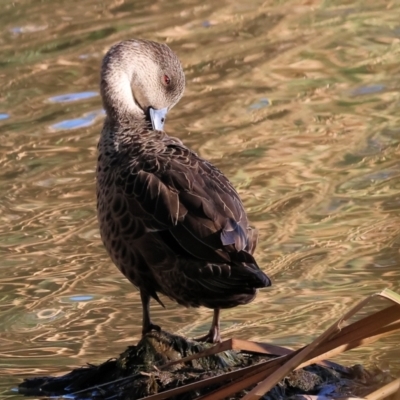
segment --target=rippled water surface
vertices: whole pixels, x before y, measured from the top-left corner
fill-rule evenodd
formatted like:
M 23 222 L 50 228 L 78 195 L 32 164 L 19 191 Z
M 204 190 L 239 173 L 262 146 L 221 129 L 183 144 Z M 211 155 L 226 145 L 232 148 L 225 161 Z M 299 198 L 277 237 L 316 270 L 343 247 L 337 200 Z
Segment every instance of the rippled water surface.
M 100 241 L 95 212 L 94 173 L 97 140 L 104 116 L 99 95 L 98 80 L 100 59 L 110 45 L 124 38 L 141 37 L 168 42 L 181 58 L 187 75 L 187 87 L 184 97 L 171 113 L 165 129 L 215 163 L 230 177 L 242 196 L 253 224 L 259 229 L 261 239 L 256 253 L 260 265 L 273 277 L 274 287 L 261 292 L 253 304 L 222 312 L 224 335 L 259 340 L 296 347 L 312 339 L 361 297 L 387 287 L 400 291 L 400 155 L 400 5 L 397 1 L 305 0 L 254 0 L 245 2 L 230 0 L 127 1 L 63 0 L 3 0 L 0 16 L 0 133 L 0 391 L 8 391 L 24 377 L 63 372 L 87 362 L 96 363 L 117 355 L 140 337 L 141 309 L 139 295 L 110 262 Z M 166 329 L 190 336 L 205 333 L 212 318 L 210 309 L 185 309 L 167 300 L 167 311 L 153 304 L 153 318 Z M 390 367 L 400 372 L 399 334 L 347 355 L 342 360 Z

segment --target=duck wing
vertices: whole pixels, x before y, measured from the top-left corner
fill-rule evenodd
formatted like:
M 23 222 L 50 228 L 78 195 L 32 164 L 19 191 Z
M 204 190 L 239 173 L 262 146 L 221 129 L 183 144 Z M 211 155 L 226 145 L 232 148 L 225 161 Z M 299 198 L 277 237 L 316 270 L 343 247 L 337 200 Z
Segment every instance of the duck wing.
M 147 145 L 148 150 L 134 156 L 128 154 L 127 161 L 128 165 L 119 170 L 123 172 L 116 181 L 131 205 L 135 218 L 141 218 L 147 231 L 158 232 L 165 243 L 177 252 L 212 263 L 248 263 L 257 265 L 252 255 L 257 237 L 256 231 L 248 226 L 248 220 L 239 196 L 227 178 L 214 166 L 183 145 L 179 140 L 167 137 L 167 140 Z M 141 211 L 136 210 L 139 203 Z

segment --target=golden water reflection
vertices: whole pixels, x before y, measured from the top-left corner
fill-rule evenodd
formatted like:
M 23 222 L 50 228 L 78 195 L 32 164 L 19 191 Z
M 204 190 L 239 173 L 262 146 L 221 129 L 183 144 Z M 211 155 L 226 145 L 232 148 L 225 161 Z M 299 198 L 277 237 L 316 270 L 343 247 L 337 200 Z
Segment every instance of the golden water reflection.
M 13 387 L 25 376 L 59 373 L 88 362 L 95 363 L 116 355 L 140 336 L 140 300 L 138 294 L 110 262 L 100 242 L 95 214 L 94 169 L 98 136 L 104 116 L 98 91 L 99 63 L 108 46 L 119 40 L 136 36 L 168 42 L 181 58 L 187 75 L 187 87 L 184 98 L 172 112 L 165 128 L 218 166 L 231 178 L 241 195 L 261 238 L 257 252 L 259 263 L 273 278 L 274 287 L 261 292 L 253 304 L 223 312 L 223 334 L 292 346 L 306 343 L 360 298 L 385 287 L 400 291 L 399 251 L 400 237 L 399 91 L 400 73 L 400 6 L 397 2 L 256 0 L 251 2 L 179 0 L 98 2 L 94 0 L 38 2 L 5 0 L 2 5 L 0 43 L 1 58 L 0 127 L 1 132 L 0 155 L 0 391 Z M 167 311 L 153 305 L 154 320 L 166 329 L 192 336 L 205 332 L 212 316 L 208 309 L 186 310 L 167 300 Z M 400 372 L 399 334 L 341 358 L 350 362 L 377 363 Z

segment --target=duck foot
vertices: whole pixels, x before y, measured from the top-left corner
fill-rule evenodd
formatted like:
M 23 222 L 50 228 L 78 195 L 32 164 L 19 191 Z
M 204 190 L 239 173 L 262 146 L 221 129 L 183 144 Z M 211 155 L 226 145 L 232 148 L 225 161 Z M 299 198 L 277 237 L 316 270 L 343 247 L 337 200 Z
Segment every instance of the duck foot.
M 208 333 L 204 336 L 197 338 L 193 339 L 199 342 L 218 343 L 222 342 L 221 341 L 220 332 L 220 323 L 219 319 L 220 309 L 214 309 L 213 319 L 212 322 L 211 327 Z
M 200 337 L 194 338 L 193 339 L 193 340 L 198 342 L 215 343 L 220 343 L 221 341 L 220 333 L 215 330 L 210 329 L 210 331 L 205 335 Z

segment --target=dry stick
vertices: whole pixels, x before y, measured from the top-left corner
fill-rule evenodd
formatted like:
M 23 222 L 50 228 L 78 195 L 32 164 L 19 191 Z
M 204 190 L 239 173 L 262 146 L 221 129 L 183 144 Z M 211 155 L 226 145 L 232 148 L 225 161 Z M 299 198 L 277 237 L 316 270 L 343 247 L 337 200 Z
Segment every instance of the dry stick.
M 200 352 L 181 359 L 169 362 L 159 367 L 160 370 L 164 370 L 173 365 L 187 362 L 204 357 L 214 355 L 224 351 L 237 350 L 257 353 L 262 354 L 268 354 L 280 356 L 291 354 L 293 350 L 283 347 L 260 342 L 255 342 L 237 339 L 233 339 L 226 340 Z M 339 341 L 343 341 L 345 334 L 350 335 L 354 332 L 359 332 L 360 328 L 364 329 L 368 326 L 377 326 L 378 321 L 380 326 L 384 326 L 386 322 L 391 320 L 392 313 L 398 311 L 398 306 L 394 305 L 362 319 L 342 329 L 342 334 Z M 362 321 L 366 321 L 363 325 Z
M 393 394 L 397 392 L 400 392 L 400 378 L 399 378 L 391 382 L 390 383 L 375 391 L 366 396 L 366 400 L 377 400 L 384 399 Z
M 269 374 L 271 369 L 282 364 L 286 361 L 288 356 L 284 356 L 255 365 L 221 375 L 196 382 L 180 387 L 172 389 L 153 395 L 141 399 L 152 400 L 163 400 L 190 391 L 201 389 L 201 388 L 218 384 L 227 380 L 235 380 L 234 385 L 230 384 L 229 387 L 223 387 L 207 395 L 198 398 L 198 400 L 214 400 L 223 398 L 246 388 L 262 379 Z M 387 334 L 387 333 L 371 338 L 367 343 L 371 343 Z M 259 379 L 253 382 L 254 378 L 250 381 L 251 377 Z M 218 392 L 217 398 L 212 396 Z M 298 354 L 299 351 L 293 352 Z M 236 386 L 237 382 L 240 386 Z
M 289 354 L 295 350 L 287 348 L 266 343 L 260 342 L 256 342 L 238 339 L 230 339 L 232 348 L 232 350 L 239 350 L 241 351 L 262 354 L 268 354 L 277 356 L 281 356 Z
M 391 332 L 400 328 L 400 319 L 393 319 L 398 317 L 400 309 L 396 304 L 359 320 L 343 328 L 340 334 L 321 346 L 317 351 L 312 353 L 313 356 L 315 352 L 320 355 L 307 361 L 308 365 L 319 361 L 323 359 L 322 357 L 329 358 L 346 350 L 350 350 L 350 342 L 351 344 L 351 348 L 357 347 L 357 341 L 362 341 L 369 337 L 373 334 L 373 336 L 382 335 Z M 338 350 L 340 346 L 341 351 Z
M 368 297 L 360 302 L 346 313 L 344 316 L 339 319 L 307 346 L 289 360 L 283 365 L 275 371 L 243 397 L 243 400 L 255 400 L 260 398 L 267 392 L 272 389 L 273 386 L 299 365 L 319 346 L 330 339 L 343 328 L 343 323 L 353 316 L 357 312 L 361 309 L 370 301 L 371 297 Z
M 215 345 L 200 352 L 186 357 L 181 359 L 172 361 L 165 364 L 158 368 L 162 370 L 167 368 L 173 365 L 187 362 L 204 357 L 213 355 L 217 354 L 221 352 L 232 350 L 237 350 L 262 354 L 267 354 L 271 355 L 280 356 L 289 354 L 293 352 L 293 350 L 278 346 L 265 343 L 257 342 L 253 342 L 244 340 L 236 339 L 231 338 Z
M 269 368 L 255 374 L 248 374 L 239 379 L 203 396 L 196 398 L 196 400 L 214 400 L 227 397 L 244 389 L 260 381 L 264 377 L 268 377 L 276 365 L 272 365 Z M 343 352 L 351 349 L 360 345 L 364 345 L 372 343 L 387 335 L 390 332 L 387 332 L 382 334 L 370 337 L 356 343 L 352 343 L 346 344 L 321 355 L 320 357 L 316 357 L 299 365 L 295 370 L 300 369 L 312 364 L 315 364 L 315 360 L 321 357 L 334 356 Z
M 225 398 L 246 388 L 258 382 L 268 376 L 279 366 L 284 365 L 284 361 L 280 360 L 282 364 L 275 365 L 269 365 L 267 370 L 265 367 L 260 371 L 252 371 L 248 374 L 244 374 L 239 378 L 234 380 L 234 382 L 228 384 L 212 392 L 200 397 L 196 398 L 196 400 L 217 400 Z
M 243 398 L 243 400 L 255 400 L 260 398 L 274 386 L 290 372 L 301 364 L 314 350 L 319 352 L 319 347 L 323 345 L 332 338 L 332 336 L 342 329 L 342 324 L 348 320 L 366 305 L 376 295 L 372 295 L 360 302 L 337 321 L 333 325 L 299 353 L 261 382 L 247 394 Z M 364 318 L 364 324 L 366 318 L 367 318 L 368 326 L 363 329 L 360 329 L 360 335 L 357 331 L 351 330 L 354 336 L 362 336 L 368 330 L 376 331 L 377 327 L 381 326 L 379 322 L 387 324 L 393 322 L 393 316 L 395 319 L 400 310 L 400 308 L 397 304 L 396 309 L 392 309 L 389 316 L 381 315 L 380 322 L 376 321 L 375 324 L 371 324 L 371 320 L 368 317 Z M 386 290 L 377 295 L 388 298 L 385 294 L 385 292 L 390 292 Z M 393 301 L 390 297 L 389 299 Z M 357 326 L 361 324 L 356 324 Z
M 182 364 L 193 360 L 231 350 L 236 350 L 249 353 L 264 354 L 274 356 L 281 356 L 290 354 L 295 350 L 287 348 L 266 343 L 249 341 L 240 339 L 231 338 L 215 345 L 202 351 L 180 359 L 169 362 L 157 368 L 163 370 L 175 364 Z M 325 361 L 321 361 L 321 365 L 346 372 L 347 368 L 336 363 L 323 360 Z
M 188 391 L 200 389 L 200 388 L 217 384 L 227 380 L 240 379 L 240 381 L 236 381 L 228 386 L 222 387 L 221 389 L 200 398 L 203 399 L 214 399 L 226 397 L 251 385 L 257 382 L 264 377 L 269 375 L 271 368 L 278 367 L 292 357 L 299 353 L 302 349 L 292 353 L 292 354 L 258 364 L 215 377 L 207 379 L 157 394 L 146 397 L 147 400 L 162 400 Z M 390 314 L 395 311 L 398 312 L 399 308 L 392 306 L 363 319 L 370 323 L 378 315 L 381 317 L 390 310 Z M 354 331 L 354 324 L 361 325 L 359 328 L 364 324 L 358 321 L 342 330 L 348 333 Z M 352 309 L 353 313 L 357 312 L 371 298 L 369 297 Z M 369 344 L 390 332 L 386 332 L 368 339 Z M 369 330 L 373 330 L 373 325 L 369 323 Z M 392 323 L 393 318 L 386 323 Z M 218 393 L 218 397 L 212 396 Z M 349 315 L 349 311 L 345 317 Z M 363 335 L 366 335 L 365 330 Z M 254 381 L 254 378 L 259 379 Z M 343 318 L 339 321 L 345 320 Z
M 232 343 L 232 349 L 246 352 L 250 352 L 260 354 L 269 354 L 277 356 L 281 356 L 290 354 L 295 350 L 287 348 L 260 342 L 255 342 L 238 339 L 231 339 Z M 343 373 L 349 373 L 349 368 L 334 362 L 326 360 L 321 360 L 318 364 L 324 367 L 330 368 Z
M 325 358 L 326 357 L 333 357 L 344 352 L 348 351 L 361 346 L 370 344 L 388 335 L 388 334 L 393 331 L 389 331 L 378 335 L 374 335 L 367 338 L 361 340 L 357 340 L 353 342 L 347 343 L 332 349 L 322 354 L 308 360 L 299 365 L 296 369 L 300 369 L 315 363 L 318 362 L 321 357 Z
M 187 392 L 222 383 L 227 380 L 235 380 L 234 382 L 222 387 L 215 391 L 197 399 L 201 400 L 212 400 L 224 398 L 248 387 L 266 377 L 271 373 L 272 369 L 278 367 L 283 364 L 292 356 L 299 353 L 302 349 L 299 349 L 291 354 L 261 363 L 253 366 L 247 367 L 215 377 L 210 378 L 197 382 L 149 396 L 142 399 L 151 400 L 161 400 Z M 380 335 L 374 336 L 364 343 L 372 343 L 390 332 L 387 332 Z M 351 325 L 344 328 L 351 332 Z M 390 306 L 387 310 L 392 309 Z M 342 346 L 349 346 L 347 344 Z
M 355 335 L 361 337 L 363 331 L 370 330 L 372 331 L 388 324 L 393 321 L 393 315 L 399 315 L 400 309 L 400 305 L 393 305 L 377 312 L 360 319 L 342 329 L 341 335 L 345 336 L 346 335 L 352 336 Z
M 389 325 L 388 327 L 382 327 L 383 324 L 375 325 L 370 323 L 378 314 L 380 323 L 384 320 L 387 323 L 391 323 L 398 315 L 400 308 L 394 306 L 385 309 L 343 328 L 342 332 L 344 337 L 351 336 L 356 340 L 350 343 L 343 344 L 344 341 L 342 335 L 334 338 L 323 346 L 323 356 L 319 357 L 320 351 L 316 350 L 309 355 L 313 363 L 327 357 L 327 355 L 332 356 L 338 354 L 351 348 L 356 347 L 362 343 L 370 343 L 384 336 L 397 327 L 395 324 Z M 272 364 L 265 365 L 264 363 L 265 368 L 268 368 L 268 372 L 263 374 L 262 373 L 242 379 L 226 385 L 221 388 L 209 394 L 198 398 L 204 400 L 211 400 L 225 397 L 244 389 L 258 382 L 262 375 L 267 378 L 271 371 Z M 368 340 L 364 339 L 367 337 L 380 330 L 381 334 L 374 336 Z M 354 324 L 363 332 L 362 337 L 354 329 Z M 363 329 L 363 322 L 365 319 L 367 322 L 367 329 Z M 304 362 L 301 366 L 309 365 L 312 362 Z M 288 361 L 290 356 L 279 358 Z M 352 310 L 359 310 L 360 304 Z M 391 315 L 385 317 L 385 312 Z M 366 304 L 366 298 L 362 303 Z M 381 326 L 381 328 L 377 329 L 377 326 Z M 341 348 L 334 349 L 339 346 Z M 301 352 L 304 348 L 299 350 Z
M 293 352 L 293 350 L 279 346 L 269 344 L 260 342 L 254 342 L 237 339 L 228 339 L 212 347 L 178 360 L 171 361 L 158 368 L 162 370 L 173 365 L 188 362 L 202 357 L 214 355 L 221 352 L 231 350 L 236 350 L 252 352 L 263 354 L 268 354 L 280 356 L 289 354 Z M 388 319 L 388 315 L 398 310 L 397 304 L 390 307 L 355 322 L 347 327 L 343 328 L 342 333 L 345 329 L 350 334 L 354 331 L 358 332 L 360 328 L 364 328 L 369 325 L 376 326 L 379 320 L 379 325 L 383 326 Z
M 336 348 L 332 345 L 337 344 L 336 340 L 328 343 L 320 349 L 323 353 L 319 354 L 305 362 L 301 364 L 301 368 L 312 364 L 317 363 L 324 359 L 333 357 L 344 352 L 360 346 L 369 344 L 381 338 L 386 336 L 390 333 L 396 330 L 400 330 L 400 319 L 399 322 L 381 328 L 375 331 L 372 336 L 368 336 L 360 339 L 360 338 L 344 344 L 338 344 Z M 313 356 L 314 352 L 310 355 Z
M 277 358 L 260 363 L 252 366 L 246 367 L 224 374 L 215 377 L 209 378 L 196 382 L 180 387 L 173 389 L 168 390 L 160 393 L 139 399 L 140 400 L 144 399 L 149 400 L 160 400 L 165 399 L 190 391 L 196 390 L 207 386 L 211 386 L 229 380 L 242 378 L 245 375 L 246 376 L 262 371 L 266 364 L 273 364 L 277 363 L 284 362 L 287 356 L 284 356 Z

